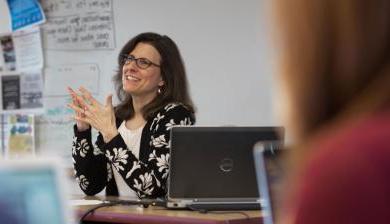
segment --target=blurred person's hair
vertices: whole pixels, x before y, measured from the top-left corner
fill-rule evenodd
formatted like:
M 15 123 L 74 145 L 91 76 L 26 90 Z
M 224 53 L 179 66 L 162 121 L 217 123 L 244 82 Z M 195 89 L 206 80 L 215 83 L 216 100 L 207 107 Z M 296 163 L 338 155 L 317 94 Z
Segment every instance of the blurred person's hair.
M 293 129 L 293 137 L 298 144 L 308 138 L 323 126 L 329 123 L 335 123 L 349 117 L 364 113 L 368 114 L 389 106 L 390 92 L 390 1 L 382 0 L 278 0 L 276 7 L 276 18 L 280 26 L 278 33 L 280 39 L 283 71 L 281 75 L 282 86 L 286 89 L 290 108 L 289 114 Z

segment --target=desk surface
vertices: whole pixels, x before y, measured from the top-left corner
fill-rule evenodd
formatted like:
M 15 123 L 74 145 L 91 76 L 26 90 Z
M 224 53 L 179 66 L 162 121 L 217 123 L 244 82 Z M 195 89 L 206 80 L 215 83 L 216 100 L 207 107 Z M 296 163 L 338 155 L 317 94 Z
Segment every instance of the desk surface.
M 162 207 L 154 206 L 149 206 L 147 209 L 137 205 L 116 205 L 111 207 L 105 207 L 97 209 L 94 213 L 87 216 L 84 220 L 106 223 L 129 223 L 136 224 L 134 223 L 151 224 L 163 223 L 170 224 L 181 224 L 183 223 L 188 224 L 192 223 L 197 224 L 220 224 L 224 223 L 237 224 L 262 224 L 261 211 L 221 211 L 209 212 L 205 214 L 199 212 L 184 210 L 169 210 Z M 88 210 L 94 206 L 87 205 L 89 206 L 76 206 L 74 208 L 78 217 L 80 217 Z M 92 198 L 89 197 L 85 199 L 97 199 L 97 197 Z

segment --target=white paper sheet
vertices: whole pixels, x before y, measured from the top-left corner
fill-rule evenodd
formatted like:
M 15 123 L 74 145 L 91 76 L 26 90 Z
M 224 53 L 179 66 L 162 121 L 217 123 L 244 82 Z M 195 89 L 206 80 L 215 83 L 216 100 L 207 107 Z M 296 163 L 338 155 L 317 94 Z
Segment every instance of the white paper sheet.
M 3 64 L 3 71 L 28 71 L 35 70 L 43 68 L 43 55 L 42 46 L 41 35 L 39 27 L 34 27 L 16 32 L 6 35 L 0 35 L 0 43 L 1 55 L 0 59 L 1 61 L 0 65 Z
M 62 96 L 68 96 L 67 86 L 77 89 L 78 87 L 83 86 L 91 92 L 91 93 L 96 94 L 98 93 L 99 85 L 99 69 L 98 65 L 94 64 L 69 64 L 61 66 L 46 68 L 44 72 L 45 76 L 45 97 Z
M 22 31 L 16 32 L 13 35 L 13 39 L 15 47 L 16 62 L 16 66 L 18 71 L 23 71 L 35 69 L 43 69 L 43 57 L 42 46 L 41 35 L 39 27 L 32 27 L 31 29 L 27 29 Z
M 42 7 L 43 7 L 47 17 L 47 22 L 43 27 L 43 37 L 46 49 L 63 50 L 84 50 L 115 49 L 114 27 L 112 7 L 112 0 L 76 0 L 72 1 L 52 0 L 42 1 Z

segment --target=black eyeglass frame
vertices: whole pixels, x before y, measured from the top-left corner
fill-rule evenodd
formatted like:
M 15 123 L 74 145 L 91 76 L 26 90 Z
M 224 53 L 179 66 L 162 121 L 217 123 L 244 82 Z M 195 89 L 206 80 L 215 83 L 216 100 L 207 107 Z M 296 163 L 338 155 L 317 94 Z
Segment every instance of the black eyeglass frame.
M 122 65 L 124 65 L 130 63 L 131 61 L 135 61 L 135 65 L 136 64 L 138 68 L 142 69 L 146 69 L 153 65 L 157 67 L 161 67 L 162 66 L 155 63 L 146 58 L 136 58 L 132 55 L 126 55 L 122 54 L 121 57 Z M 141 62 L 147 63 L 143 65 Z

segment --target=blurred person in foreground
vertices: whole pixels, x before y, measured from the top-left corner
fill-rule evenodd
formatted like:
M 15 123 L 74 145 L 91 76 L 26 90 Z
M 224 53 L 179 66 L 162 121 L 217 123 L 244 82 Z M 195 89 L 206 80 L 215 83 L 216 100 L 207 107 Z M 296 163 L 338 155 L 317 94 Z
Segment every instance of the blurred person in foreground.
M 294 170 L 290 176 L 287 195 L 283 209 L 279 213 L 279 223 L 327 224 L 348 223 L 390 223 L 390 1 L 386 0 L 298 0 L 294 1 L 284 0 L 276 0 L 274 7 L 278 28 L 277 32 L 281 49 L 281 85 L 288 103 L 286 112 L 287 125 L 295 144 L 292 154 L 291 164 Z

